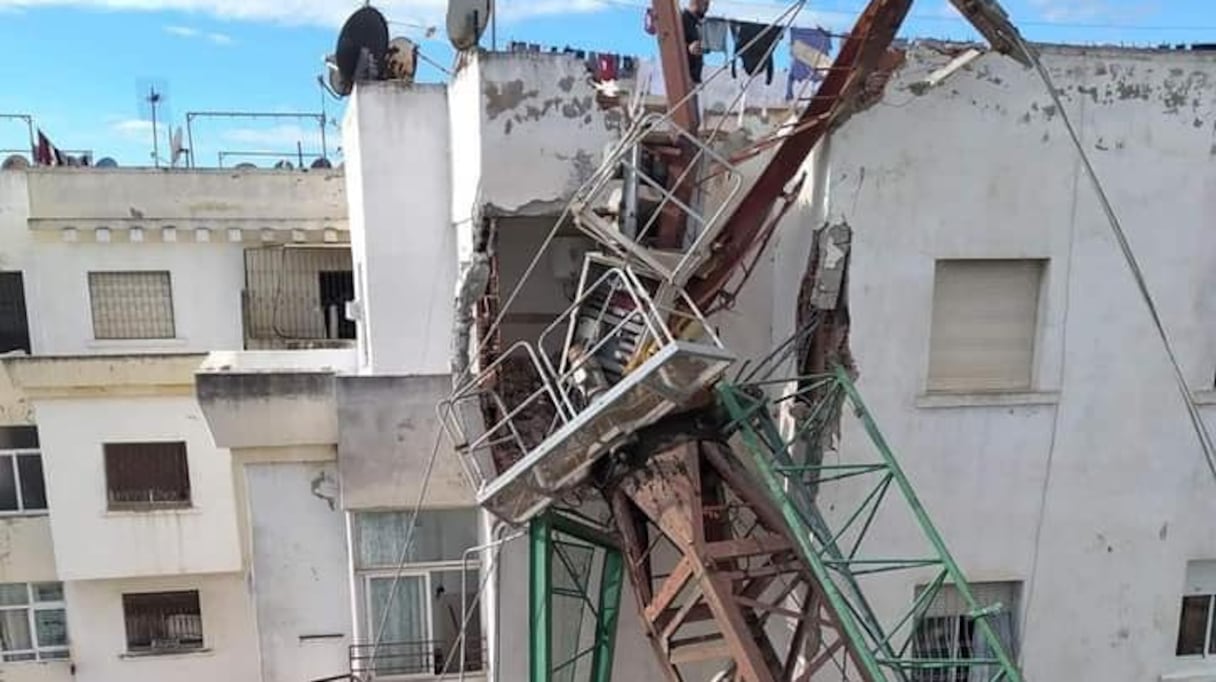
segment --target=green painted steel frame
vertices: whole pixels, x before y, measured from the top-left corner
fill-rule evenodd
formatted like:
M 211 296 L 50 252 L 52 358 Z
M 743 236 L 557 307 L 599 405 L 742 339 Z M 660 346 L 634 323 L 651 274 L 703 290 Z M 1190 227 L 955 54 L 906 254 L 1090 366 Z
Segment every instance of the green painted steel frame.
M 738 433 L 751 457 L 757 474 L 793 532 L 800 552 L 839 618 L 842 634 L 853 643 L 858 664 L 871 682 L 907 682 L 912 671 L 958 669 L 983 672 L 985 682 L 1022 682 L 1022 676 L 988 620 L 998 609 L 981 607 L 846 371 L 838 366 L 831 375 L 789 378 L 748 385 L 719 384 L 718 398 L 732 420 L 728 430 Z M 919 657 L 912 649 L 916 623 L 946 584 L 954 585 L 992 657 L 957 659 Z M 826 414 L 848 407 L 854 412 L 879 456 L 878 461 L 834 464 L 796 464 L 791 449 L 801 436 L 827 428 Z M 923 535 L 929 556 L 895 557 L 858 557 L 861 544 L 885 501 L 902 499 Z M 870 606 L 857 578 L 877 573 L 938 568 L 933 579 L 888 628 Z M 812 477 L 816 485 L 873 475 L 877 480 L 843 523 L 833 529 L 815 504 L 804 475 Z M 776 403 L 794 398 L 811 399 L 810 413 L 796 424 L 794 438 L 786 441 L 771 414 Z M 778 400 L 767 397 L 764 389 L 794 382 L 805 387 Z M 897 647 L 896 632 L 909 629 L 907 639 Z M 845 542 L 849 533 L 855 533 L 854 542 Z
M 549 511 L 530 521 L 530 589 L 529 596 L 531 653 L 529 667 L 530 682 L 550 682 L 554 674 L 590 653 L 592 657 L 590 682 L 611 682 L 616 635 L 624 577 L 624 565 L 621 551 L 615 540 L 606 532 L 554 511 Z M 552 597 L 557 591 L 554 586 L 552 564 L 554 556 L 565 563 L 559 540 L 554 537 L 559 534 L 566 535 L 604 551 L 596 605 L 591 607 L 596 621 L 593 645 L 564 661 L 553 661 L 553 623 L 551 617 Z M 579 585 L 578 594 L 569 595 L 582 598 L 590 607 L 592 603 L 585 586 Z

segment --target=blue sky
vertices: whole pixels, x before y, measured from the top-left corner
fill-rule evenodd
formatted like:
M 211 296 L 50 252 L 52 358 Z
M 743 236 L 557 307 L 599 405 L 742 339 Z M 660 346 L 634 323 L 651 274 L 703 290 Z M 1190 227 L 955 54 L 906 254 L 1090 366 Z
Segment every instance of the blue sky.
M 6 56 L 0 64 L 0 113 L 30 114 L 60 148 L 92 149 L 97 157 L 112 156 L 125 166 L 150 163 L 151 137 L 146 105 L 140 103 L 140 89 L 159 84 L 168 95 L 160 115 L 181 126 L 187 112 L 223 110 L 286 112 L 319 112 L 323 94 L 316 82 L 324 54 L 332 50 L 338 26 L 359 3 L 340 0 L 0 0 L 0 41 Z M 1006 0 L 1005 6 L 1030 39 L 1039 41 L 1144 45 L 1216 41 L 1216 3 L 1211 0 Z M 498 44 L 512 39 L 642 55 L 655 53 L 653 39 L 641 32 L 641 15 L 647 0 L 499 0 Z M 311 123 L 284 119 L 270 122 L 247 120 L 196 120 L 195 147 L 199 164 L 214 165 L 219 151 L 291 151 L 301 139 L 307 152 L 319 149 L 319 137 Z M 419 40 L 425 54 L 446 66 L 452 57 L 442 31 L 444 0 L 389 0 L 381 6 L 397 33 Z M 969 39 L 975 35 L 944 0 L 918 0 L 904 35 Z M 810 0 L 801 23 L 819 23 L 836 30 L 847 27 L 865 0 Z M 780 0 L 715 0 L 714 14 L 754 19 L 777 13 L 785 6 Z M 26 145 L 23 124 L 0 119 L 0 149 Z M 340 119 L 342 104 L 331 99 L 326 104 L 330 116 Z M 434 38 L 426 39 L 418 26 L 440 24 Z M 423 78 L 438 80 L 443 74 L 428 66 Z M 330 127 L 329 145 L 337 145 L 338 130 Z

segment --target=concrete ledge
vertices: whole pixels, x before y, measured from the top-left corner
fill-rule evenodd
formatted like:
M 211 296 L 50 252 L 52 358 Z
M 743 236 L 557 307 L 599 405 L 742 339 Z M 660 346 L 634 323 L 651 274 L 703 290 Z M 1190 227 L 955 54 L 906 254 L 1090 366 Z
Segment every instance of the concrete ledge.
M 1051 391 L 1027 392 L 987 392 L 965 393 L 928 393 L 920 395 L 916 398 L 916 407 L 924 409 L 940 409 L 982 407 L 1036 406 L 1056 405 L 1059 401 L 1059 392 Z
M 1201 405 L 1216 405 L 1216 390 L 1212 390 L 1207 390 L 1193 391 L 1192 396 L 1196 404 Z

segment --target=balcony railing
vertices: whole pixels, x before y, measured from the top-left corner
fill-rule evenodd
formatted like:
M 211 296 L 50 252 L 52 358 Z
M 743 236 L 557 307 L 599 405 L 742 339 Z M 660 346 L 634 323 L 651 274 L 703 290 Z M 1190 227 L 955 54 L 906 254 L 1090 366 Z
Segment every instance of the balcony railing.
M 349 649 L 351 677 L 366 682 L 374 679 L 397 678 L 422 678 L 460 674 L 462 667 L 464 672 L 483 672 L 486 667 L 486 651 L 485 640 L 469 640 L 465 647 L 463 667 L 460 662 L 461 654 L 459 645 L 449 642 L 433 641 L 383 642 L 378 645 L 372 643 L 351 645 Z

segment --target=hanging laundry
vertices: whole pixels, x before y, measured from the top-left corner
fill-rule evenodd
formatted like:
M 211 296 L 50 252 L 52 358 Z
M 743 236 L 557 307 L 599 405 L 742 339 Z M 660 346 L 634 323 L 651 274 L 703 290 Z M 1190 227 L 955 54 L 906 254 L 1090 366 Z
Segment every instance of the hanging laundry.
M 783 36 L 783 31 L 779 26 L 747 22 L 733 21 L 731 25 L 731 31 L 734 42 L 735 55 L 732 61 L 732 76 L 737 77 L 735 69 L 735 60 L 742 61 L 745 72 L 749 75 L 754 75 L 764 69 L 766 76 L 766 84 L 772 84 L 774 74 L 773 47 Z
M 703 52 L 707 53 L 716 52 L 727 53 L 727 40 L 730 24 L 728 20 L 720 18 L 706 18 L 703 22 L 701 28 L 701 40 Z
M 602 82 L 607 81 L 616 80 L 618 76 L 619 59 L 617 55 L 613 54 L 600 54 L 598 60 L 596 75 L 596 79 Z
M 822 80 L 831 64 L 830 54 L 832 47 L 832 37 L 825 29 L 796 27 L 791 29 L 791 66 L 787 83 L 786 100 L 794 99 L 794 82 L 810 81 L 817 82 Z
M 55 166 L 66 165 L 64 162 L 64 156 L 56 146 L 49 139 L 40 129 L 37 132 L 37 145 L 35 151 L 34 159 L 36 165 L 45 166 Z

